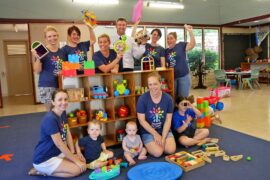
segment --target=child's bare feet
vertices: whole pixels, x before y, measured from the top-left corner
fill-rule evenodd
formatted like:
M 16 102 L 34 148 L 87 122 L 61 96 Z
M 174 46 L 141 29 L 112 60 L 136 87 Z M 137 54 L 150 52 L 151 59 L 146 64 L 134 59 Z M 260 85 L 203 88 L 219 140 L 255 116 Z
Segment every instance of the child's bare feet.
M 141 155 L 137 158 L 140 160 L 144 160 L 147 159 L 147 156 L 143 155 Z
M 46 176 L 46 174 L 44 173 L 42 173 L 38 171 L 34 168 L 31 168 L 29 172 L 28 171 L 28 175 L 33 176 Z
M 136 163 L 133 159 L 129 161 L 129 166 L 135 165 Z

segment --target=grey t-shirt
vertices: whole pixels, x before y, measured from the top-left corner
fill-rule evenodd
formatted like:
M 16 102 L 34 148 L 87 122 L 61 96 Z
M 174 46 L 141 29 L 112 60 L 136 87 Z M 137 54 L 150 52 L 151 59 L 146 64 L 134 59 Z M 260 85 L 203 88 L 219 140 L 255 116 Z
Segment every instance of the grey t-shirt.
M 141 139 L 139 135 L 136 135 L 136 137 L 134 141 L 132 141 L 126 136 L 124 137 L 123 142 L 125 142 L 127 147 L 130 151 L 130 149 L 135 149 L 135 150 L 139 149 L 141 143 L 142 143 Z

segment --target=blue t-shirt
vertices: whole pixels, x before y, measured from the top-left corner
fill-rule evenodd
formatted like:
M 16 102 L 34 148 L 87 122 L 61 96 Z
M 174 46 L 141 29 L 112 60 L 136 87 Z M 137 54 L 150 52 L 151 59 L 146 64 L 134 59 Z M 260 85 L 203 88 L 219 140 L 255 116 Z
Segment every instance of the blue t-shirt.
M 168 67 L 170 67 L 174 68 L 174 76 L 175 80 L 177 78 L 186 76 L 189 72 L 188 61 L 187 63 L 186 56 L 186 47 L 187 43 L 185 42 L 180 42 L 176 44 L 174 48 L 170 49 L 168 47 L 165 51 L 166 62 L 168 63 Z
M 109 56 L 107 57 L 103 56 L 103 54 L 99 51 L 95 52 L 93 56 L 93 60 L 95 61 L 95 67 L 96 65 L 95 72 L 98 73 L 103 73 L 98 67 L 104 64 L 105 65 L 109 64 L 110 63 L 114 60 L 116 59 L 117 55 L 115 51 L 111 49 L 110 48 Z
M 143 56 L 152 56 L 154 59 L 155 63 L 155 67 L 161 67 L 161 59 L 159 58 L 164 57 L 165 57 L 165 49 L 161 46 L 157 45 L 159 46 L 152 46 L 151 44 L 147 43 L 146 42 L 145 48 L 145 52 Z
M 62 70 L 62 63 L 64 59 L 64 55 L 62 51 L 62 50 L 59 49 L 57 52 L 51 52 L 51 51 L 45 56 L 41 59 L 42 67 L 42 71 L 40 72 L 39 79 L 38 87 L 53 87 L 58 88 L 58 76 L 57 72 Z
M 152 100 L 150 94 L 150 92 L 147 92 L 140 96 L 138 100 L 137 105 L 137 113 L 145 114 L 145 118 L 152 128 L 156 130 L 160 135 L 162 135 L 163 127 L 166 119 L 167 113 L 173 113 L 173 103 L 172 99 L 170 95 L 166 93 L 162 93 L 162 97 L 159 103 L 155 104 Z M 140 126 L 140 130 L 141 134 L 149 134 L 149 132 L 145 130 L 142 126 Z
M 97 139 L 98 140 L 93 140 L 90 136 L 86 136 L 80 139 L 79 140 L 78 142 L 79 146 L 84 148 L 84 156 L 86 160 L 86 163 L 89 163 L 99 158 L 101 151 L 102 153 L 102 149 L 101 145 L 104 141 L 104 139 L 99 135 Z
M 67 123 L 66 112 L 62 113 L 61 117 L 57 116 L 52 110 L 45 115 L 41 124 L 40 138 L 38 143 L 34 150 L 33 161 L 34 164 L 39 164 L 48 160 L 53 157 L 54 157 L 58 156 L 61 152 L 56 146 L 53 141 L 51 137 L 51 135 L 58 133 L 60 133 L 61 137 L 64 142 L 66 142 L 67 134 Z
M 183 120 L 184 122 L 187 118 L 187 115 L 191 116 L 194 119 L 196 116 L 195 112 L 190 108 L 189 108 L 185 111 L 185 115 L 184 116 L 180 114 L 178 110 L 177 110 L 173 113 L 172 124 L 172 129 L 173 131 L 177 131 L 177 129 L 183 125 Z M 195 120 L 192 120 L 190 125 L 194 128 L 196 128 L 196 123 Z M 195 127 L 192 126 L 194 126 L 195 124 Z
M 77 44 L 77 47 L 73 47 L 66 45 L 63 47 L 62 48 L 63 51 L 65 56 L 65 60 L 68 60 L 68 55 L 71 54 L 77 54 L 79 57 L 79 64 L 80 62 L 82 69 L 84 65 L 84 61 L 87 61 L 87 52 L 89 51 L 90 41 L 83 41 L 85 42 L 81 42 Z

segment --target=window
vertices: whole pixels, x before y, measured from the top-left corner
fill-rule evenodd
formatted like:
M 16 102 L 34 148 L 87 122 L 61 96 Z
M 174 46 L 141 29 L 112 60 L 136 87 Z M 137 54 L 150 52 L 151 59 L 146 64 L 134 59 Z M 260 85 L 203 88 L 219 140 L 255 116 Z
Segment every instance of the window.
M 207 69 L 215 69 L 213 70 L 219 69 L 219 33 L 218 29 L 204 29 L 204 38 L 205 60 L 205 64 Z

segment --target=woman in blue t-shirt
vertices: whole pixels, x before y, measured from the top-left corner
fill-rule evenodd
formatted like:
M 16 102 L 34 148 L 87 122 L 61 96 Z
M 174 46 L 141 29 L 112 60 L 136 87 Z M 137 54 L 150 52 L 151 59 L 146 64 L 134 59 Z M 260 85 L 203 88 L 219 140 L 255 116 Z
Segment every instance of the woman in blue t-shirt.
M 90 37 L 90 41 L 88 40 L 89 41 L 80 42 L 81 35 L 81 31 L 80 30 L 77 26 L 73 25 L 74 26 L 69 27 L 67 31 L 68 37 L 68 44 L 63 47 L 62 48 L 63 51 L 65 56 L 65 60 L 68 60 L 68 55 L 71 54 L 77 54 L 79 57 L 79 62 L 81 66 L 81 69 L 83 69 L 84 63 L 84 61 L 88 61 L 87 60 L 92 58 L 93 57 L 88 57 L 87 59 L 87 52 L 88 52 L 90 47 L 96 42 L 96 38 L 93 30 L 92 27 L 88 26 L 87 26 L 89 31 Z M 79 71 L 79 73 L 83 73 L 83 71 Z
M 119 64 L 118 64 L 122 57 L 122 54 L 120 53 L 116 54 L 116 52 L 112 49 L 110 49 L 110 38 L 107 34 L 103 34 L 98 37 L 98 39 L 99 51 L 95 52 L 93 56 L 93 60 L 95 61 L 96 70 L 95 68 L 96 73 L 103 73 L 114 72 L 118 72 L 119 68 Z
M 53 106 L 52 110 L 45 115 L 41 124 L 40 138 L 38 143 L 34 150 L 33 159 L 33 166 L 35 167 L 30 170 L 29 175 L 42 175 L 60 177 L 72 177 L 77 176 L 86 170 L 86 164 L 85 159 L 79 158 L 79 156 L 74 155 L 75 151 L 72 137 L 69 128 L 67 121 L 66 112 L 65 112 L 68 105 L 68 97 L 67 93 L 63 90 L 57 90 L 52 95 L 52 102 Z
M 137 114 L 140 125 L 140 131 L 142 138 L 143 143 L 144 143 L 148 153 L 155 157 L 160 157 L 163 153 L 170 154 L 174 153 L 176 149 L 176 144 L 171 130 L 170 132 L 173 109 L 173 103 L 172 99 L 170 95 L 161 91 L 161 79 L 160 75 L 156 72 L 152 72 L 147 78 L 148 82 L 149 91 L 140 96 L 137 103 Z
M 146 43 L 145 48 L 146 49 L 144 55 L 142 56 L 150 56 L 154 58 L 155 63 L 155 67 L 165 67 L 165 49 L 157 43 L 161 37 L 162 35 L 161 30 L 156 28 L 151 31 L 151 43 Z
M 38 55 L 37 54 L 36 50 L 33 49 L 31 50 L 33 58 L 33 68 L 35 73 L 39 74 L 38 89 L 40 102 L 44 103 L 47 110 L 48 111 L 50 110 L 51 106 L 51 96 L 54 91 L 57 90 L 58 86 L 58 74 L 60 70 L 61 72 L 62 66 L 62 62 L 64 58 L 64 54 L 63 53 L 59 48 L 59 35 L 56 29 L 52 26 L 47 26 L 44 30 L 44 35 L 46 43 L 46 47 L 49 51 L 49 53 L 42 58 L 40 59 Z
M 188 25 L 184 25 L 185 29 L 189 32 L 190 38 L 190 42 L 186 43 L 187 42 L 182 42 L 176 43 L 177 39 L 177 36 L 176 32 L 172 32 L 168 34 L 167 39 L 168 48 L 165 51 L 166 63 L 167 61 L 168 67 L 174 68 L 174 77 L 175 97 L 179 96 L 188 97 L 191 85 L 191 76 L 190 78 L 188 63 L 186 57 L 186 52 L 194 48 L 196 43 L 195 38 L 193 34 L 193 30 L 192 26 Z

